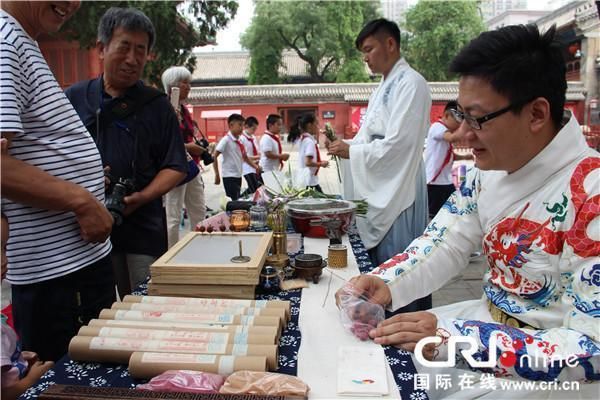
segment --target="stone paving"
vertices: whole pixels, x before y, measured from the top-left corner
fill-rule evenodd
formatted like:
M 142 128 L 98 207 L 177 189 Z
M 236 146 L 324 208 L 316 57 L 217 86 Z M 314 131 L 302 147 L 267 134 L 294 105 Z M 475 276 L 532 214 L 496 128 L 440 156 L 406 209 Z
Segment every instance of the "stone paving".
M 482 294 L 482 279 L 485 268 L 485 261 L 483 256 L 472 257 L 469 266 L 461 275 L 456 277 L 449 283 L 433 294 L 433 303 L 434 307 L 471 299 L 481 298 Z M 214 170 L 210 166 L 203 171 L 203 177 L 205 184 L 205 194 L 207 206 L 217 212 L 221 207 L 225 196 L 222 184 L 218 186 L 214 184 Z M 319 173 L 320 184 L 326 193 L 341 193 L 340 186 L 338 181 L 335 164 L 333 161 L 329 168 L 321 169 Z M 298 148 L 287 143 L 284 143 L 284 152 L 289 152 L 292 168 L 298 164 Z M 6 283 L 2 283 L 2 307 L 9 303 L 10 296 L 10 286 Z M 182 228 L 185 232 L 190 229 L 186 219 L 186 225 Z M 326 159 L 326 150 L 322 148 L 321 153 L 324 159 Z M 243 184 L 242 191 L 245 189 L 245 181 Z

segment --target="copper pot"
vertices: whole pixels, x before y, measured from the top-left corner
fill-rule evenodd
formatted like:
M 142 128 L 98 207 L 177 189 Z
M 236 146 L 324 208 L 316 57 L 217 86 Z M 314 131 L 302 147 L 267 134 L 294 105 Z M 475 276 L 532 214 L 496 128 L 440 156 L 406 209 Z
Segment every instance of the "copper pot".
M 294 259 L 294 264 L 295 276 L 298 278 L 312 280 L 315 284 L 319 282 L 320 277 L 322 273 L 322 269 L 328 265 L 319 254 L 298 254 Z

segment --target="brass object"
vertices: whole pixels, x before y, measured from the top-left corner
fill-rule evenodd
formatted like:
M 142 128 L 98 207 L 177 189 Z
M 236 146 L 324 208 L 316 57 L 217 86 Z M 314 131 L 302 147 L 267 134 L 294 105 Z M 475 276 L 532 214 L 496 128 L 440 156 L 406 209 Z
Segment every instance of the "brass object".
M 328 250 L 328 264 L 330 268 L 344 268 L 348 266 L 347 257 L 347 246 L 342 244 L 332 244 L 334 245 L 329 245 Z
M 538 330 L 538 329 L 514 317 L 509 315 L 499 308 L 488 299 L 488 309 L 493 320 L 498 323 L 506 325 L 511 327 L 523 329 Z
M 273 232 L 273 244 L 270 252 L 274 255 L 287 255 L 287 234 L 284 232 L 279 232 L 275 231 L 277 232 Z
M 239 255 L 231 258 L 230 261 L 234 263 L 245 263 L 250 261 L 252 259 L 248 256 L 243 255 L 243 251 L 242 242 L 243 241 L 239 240 Z
M 240 232 L 248 230 L 250 223 L 250 216 L 248 212 L 244 210 L 236 210 L 231 213 L 230 219 L 230 226 L 232 231 Z

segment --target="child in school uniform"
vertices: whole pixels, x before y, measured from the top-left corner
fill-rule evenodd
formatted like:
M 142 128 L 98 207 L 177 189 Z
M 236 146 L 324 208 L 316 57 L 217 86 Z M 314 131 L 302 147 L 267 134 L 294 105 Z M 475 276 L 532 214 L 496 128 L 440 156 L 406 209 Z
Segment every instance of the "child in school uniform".
M 320 168 L 326 168 L 329 164 L 327 160 L 322 160 L 316 139 L 319 133 L 318 126 L 318 120 L 314 114 L 310 113 L 302 116 L 300 123 L 302 133 L 299 139 L 299 163 L 300 171 L 308 170 L 308 176 L 305 178 L 307 187 L 312 188 L 320 192 L 323 192 L 319 184 L 318 172 Z
M 215 184 L 219 186 L 221 179 L 221 174 L 219 169 L 218 158 L 222 153 L 223 157 L 222 165 L 223 183 L 226 195 L 234 201 L 240 197 L 243 170 L 242 163 L 245 162 L 251 166 L 259 174 L 259 168 L 256 164 L 247 154 L 244 145 L 240 139 L 243 129 L 244 117 L 239 114 L 231 114 L 228 118 L 228 122 L 229 132 L 219 142 L 216 147 L 214 156 Z

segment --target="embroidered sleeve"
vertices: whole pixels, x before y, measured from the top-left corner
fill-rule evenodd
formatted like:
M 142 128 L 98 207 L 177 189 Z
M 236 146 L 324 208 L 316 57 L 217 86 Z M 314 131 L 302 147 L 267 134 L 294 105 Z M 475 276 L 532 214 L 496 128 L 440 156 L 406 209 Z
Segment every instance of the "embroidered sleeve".
M 390 287 L 392 295 L 391 309 L 395 310 L 431 293 L 441 287 L 468 265 L 469 256 L 481 242 L 482 232 L 477 212 L 476 195 L 479 185 L 479 173 L 476 169 L 467 173 L 467 178 L 460 188 L 451 196 L 428 226 L 422 236 L 414 240 L 403 253 L 398 254 L 374 269 L 371 274 L 379 276 L 387 282 Z
M 557 328 L 546 330 L 538 330 L 518 329 L 505 325 L 472 320 L 443 319 L 438 321 L 438 330 L 446 332 L 445 339 L 437 349 L 436 354 L 441 354 L 434 361 L 448 361 L 450 365 L 475 370 L 486 373 L 492 373 L 496 376 L 505 378 L 549 381 L 580 380 L 600 380 L 599 362 L 600 356 L 600 347 L 587 336 L 578 331 L 566 328 Z M 458 343 L 452 345 L 451 337 L 459 338 Z M 470 344 L 467 338 L 472 339 Z

